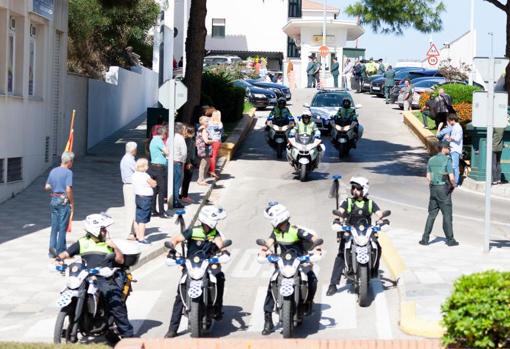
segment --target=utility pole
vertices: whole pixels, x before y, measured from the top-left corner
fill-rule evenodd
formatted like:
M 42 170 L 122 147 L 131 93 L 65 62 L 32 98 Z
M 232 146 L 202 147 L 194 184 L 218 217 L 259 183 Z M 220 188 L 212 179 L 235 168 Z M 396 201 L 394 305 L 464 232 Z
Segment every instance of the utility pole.
M 185 73 L 187 60 L 186 53 L 186 41 L 187 37 L 188 17 L 188 0 L 183 0 L 183 18 L 184 18 L 183 22 L 183 26 L 182 31 L 183 29 L 182 38 L 183 36 L 182 49 L 183 55 L 182 76 L 184 77 Z
M 323 13 L 323 28 L 322 33 L 323 31 L 322 40 L 322 46 L 327 46 L 326 41 L 327 36 L 326 35 L 326 30 L 327 10 L 327 0 L 324 0 Z M 325 87 L 326 79 L 326 66 L 327 56 L 323 57 L 321 55 L 321 60 L 323 61 L 321 81 L 321 87 Z
M 470 15 L 470 31 L 471 39 L 472 53 L 472 57 L 471 62 L 475 62 L 473 58 L 476 56 L 476 34 L 474 24 L 475 16 L 474 11 L 475 13 L 475 0 L 471 0 L 470 7 L 471 12 Z M 475 73 L 474 64 L 472 64 L 471 69 L 471 71 L 469 75 L 469 85 L 473 85 L 474 77 Z

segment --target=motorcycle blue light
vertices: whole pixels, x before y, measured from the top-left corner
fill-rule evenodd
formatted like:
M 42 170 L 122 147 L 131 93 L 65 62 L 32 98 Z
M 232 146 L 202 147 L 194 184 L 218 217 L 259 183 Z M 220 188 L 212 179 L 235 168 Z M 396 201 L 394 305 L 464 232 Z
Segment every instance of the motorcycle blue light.
M 181 265 L 185 264 L 185 259 L 183 258 L 178 258 L 177 260 L 176 258 L 176 263 L 177 265 Z
M 377 226 L 373 226 L 375 227 L 372 227 L 372 231 L 377 232 L 378 232 L 382 229 L 381 228 Z
M 91 269 L 89 271 L 90 276 L 91 275 L 97 275 L 99 272 L 99 270 L 95 268 Z
M 346 231 L 350 232 L 351 230 L 351 226 L 342 226 L 342 230 L 345 231 Z
M 64 265 L 57 265 L 56 268 L 56 270 L 60 272 L 64 272 L 66 268 L 66 266 Z
M 214 264 L 218 263 L 219 262 L 218 258 L 214 257 L 209 259 L 209 263 Z
M 279 258 L 278 256 L 270 255 L 268 258 L 269 261 L 273 263 L 277 262 Z

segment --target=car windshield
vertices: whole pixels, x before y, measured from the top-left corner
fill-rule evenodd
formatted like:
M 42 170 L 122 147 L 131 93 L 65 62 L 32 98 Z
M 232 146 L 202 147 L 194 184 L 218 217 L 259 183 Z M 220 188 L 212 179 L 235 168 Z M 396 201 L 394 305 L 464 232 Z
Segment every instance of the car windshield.
M 351 104 L 353 104 L 352 98 L 348 94 L 334 93 L 320 93 L 315 96 L 311 104 L 312 107 L 341 107 L 342 103 L 345 98 L 351 100 Z
M 434 86 L 440 83 L 440 81 L 438 80 L 422 80 L 412 84 L 416 87 L 419 87 L 426 88 Z

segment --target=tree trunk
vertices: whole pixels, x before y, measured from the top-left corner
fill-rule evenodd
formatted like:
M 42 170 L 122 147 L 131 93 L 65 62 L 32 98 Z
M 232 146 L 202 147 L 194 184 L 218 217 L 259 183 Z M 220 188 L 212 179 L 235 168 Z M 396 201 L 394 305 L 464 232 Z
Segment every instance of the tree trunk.
M 183 82 L 188 88 L 188 99 L 182 110 L 181 119 L 183 122 L 190 123 L 194 122 L 196 117 L 195 112 L 200 105 L 203 67 L 203 60 L 205 52 L 205 43 L 207 32 L 205 25 L 205 21 L 207 12 L 207 0 L 191 0 L 190 16 L 188 26 L 186 44 L 186 56 L 187 62 L 185 76 Z
M 507 17 L 506 30 L 506 47 L 505 54 L 506 58 L 510 59 L 510 1 L 508 1 L 506 5 L 506 13 Z M 506 68 L 505 81 L 505 88 L 508 94 L 508 102 L 510 105 L 510 63 L 509 63 Z

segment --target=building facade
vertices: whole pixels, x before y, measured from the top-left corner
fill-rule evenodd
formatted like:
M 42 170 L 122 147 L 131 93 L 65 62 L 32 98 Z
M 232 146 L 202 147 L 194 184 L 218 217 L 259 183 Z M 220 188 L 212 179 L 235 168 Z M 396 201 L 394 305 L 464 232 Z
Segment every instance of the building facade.
M 0 0 L 0 202 L 21 191 L 57 160 L 64 147 L 63 98 L 63 86 L 65 78 L 67 55 L 67 28 L 68 0 Z

